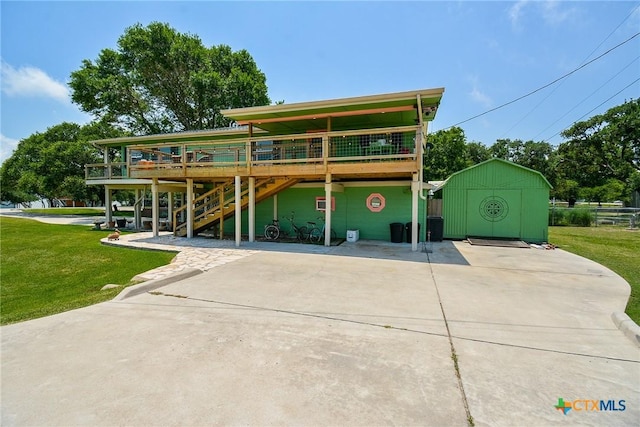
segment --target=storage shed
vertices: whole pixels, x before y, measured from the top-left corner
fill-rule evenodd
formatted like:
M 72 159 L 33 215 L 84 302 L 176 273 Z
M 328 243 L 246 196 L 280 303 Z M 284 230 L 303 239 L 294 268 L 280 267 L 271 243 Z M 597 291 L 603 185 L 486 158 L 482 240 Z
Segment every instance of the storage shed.
M 491 159 L 451 175 L 442 186 L 442 216 L 444 220 L 444 238 L 459 239 L 468 237 L 515 238 L 530 242 L 543 242 L 548 240 L 548 207 L 550 184 L 542 174 L 534 170 L 500 159 Z

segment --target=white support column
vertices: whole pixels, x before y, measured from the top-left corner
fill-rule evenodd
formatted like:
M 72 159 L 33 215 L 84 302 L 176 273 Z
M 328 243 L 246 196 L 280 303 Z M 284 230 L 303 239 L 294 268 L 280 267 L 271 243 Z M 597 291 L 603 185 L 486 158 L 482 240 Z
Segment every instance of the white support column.
M 186 199 L 187 209 L 186 207 L 187 215 L 186 221 L 187 223 L 187 238 L 193 238 L 193 234 L 194 210 L 193 202 L 194 198 L 193 179 L 188 177 L 186 181 L 187 183 L 187 194 Z
M 330 247 L 331 243 L 331 229 L 332 209 L 331 197 L 332 193 L 331 174 L 326 174 L 325 187 L 325 227 L 324 246 Z
M 240 246 L 241 238 L 241 176 L 235 176 L 235 182 L 234 186 L 235 192 L 234 200 L 235 204 L 234 212 L 235 218 L 235 246 L 238 247 Z
M 172 227 L 176 226 L 173 223 L 173 209 L 174 205 L 173 198 L 173 193 L 168 191 L 167 196 L 168 201 L 167 210 L 167 221 Z
M 140 230 L 142 227 L 141 208 L 142 199 L 144 192 L 136 187 L 135 192 L 134 215 L 134 226 L 136 230 Z
M 113 221 L 112 206 L 112 191 L 110 187 L 109 186 L 105 186 L 105 220 L 107 224 L 112 221 Z
M 159 208 L 158 185 L 158 179 L 153 177 L 152 182 L 152 226 L 153 236 L 156 237 L 159 235 Z
M 414 252 L 418 250 L 418 199 L 420 188 L 420 183 L 418 180 L 418 174 L 414 174 L 413 179 L 411 186 L 412 194 L 412 219 L 411 242 L 411 247 Z
M 249 193 L 248 216 L 248 224 L 249 238 L 249 242 L 255 242 L 255 177 L 249 177 Z
M 278 218 L 278 196 L 276 193 L 273 197 L 273 219 L 277 220 Z

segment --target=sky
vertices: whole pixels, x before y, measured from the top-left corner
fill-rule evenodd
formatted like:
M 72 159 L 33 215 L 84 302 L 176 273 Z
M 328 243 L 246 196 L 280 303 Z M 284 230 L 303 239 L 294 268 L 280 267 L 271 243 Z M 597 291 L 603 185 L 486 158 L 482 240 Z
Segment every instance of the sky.
M 564 141 L 559 132 L 576 123 L 640 96 L 640 1 L 441 1 L 253 1 L 0 1 L 1 43 L 0 161 L 5 161 L 20 140 L 65 121 L 86 124 L 93 118 L 71 103 L 70 74 L 80 68 L 84 59 L 95 61 L 102 49 L 118 49 L 117 41 L 127 28 L 137 23 L 165 22 L 180 32 L 197 35 L 206 46 L 225 44 L 236 50 L 246 49 L 266 76 L 271 101 L 302 102 L 442 87 L 446 89 L 435 120 L 429 126 L 430 133 L 456 125 L 464 130 L 467 140 L 490 145 L 502 138 L 543 141 L 556 145 Z

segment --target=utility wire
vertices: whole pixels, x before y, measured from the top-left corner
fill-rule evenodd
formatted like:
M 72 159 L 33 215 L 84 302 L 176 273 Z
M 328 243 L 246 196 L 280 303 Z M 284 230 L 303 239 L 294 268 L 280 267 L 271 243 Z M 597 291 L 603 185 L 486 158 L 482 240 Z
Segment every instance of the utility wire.
M 535 140 L 541 135 L 573 111 L 591 97 L 602 88 L 618 76 L 640 58 L 640 56 L 638 56 L 613 76 L 592 92 L 586 97 L 579 102 L 572 108 L 544 129 L 534 136 L 533 140 Z
M 511 101 L 505 103 L 496 107 L 459 122 L 445 128 L 446 129 L 462 124 L 480 117 L 514 103 L 532 95 L 544 89 L 573 74 L 583 68 L 598 60 L 627 43 L 639 35 L 640 35 L 640 31 L 629 38 L 615 46 L 611 48 L 595 58 L 589 61 L 569 72 L 547 84 L 534 90 Z
M 585 62 L 615 33 L 640 7 L 640 6 L 636 6 L 601 42 L 585 57 L 581 63 L 582 66 Z M 507 131 L 503 133 L 502 137 L 503 137 L 516 127 L 534 111 L 538 109 L 547 99 L 561 87 L 564 81 L 557 86 L 544 98 L 511 127 Z M 569 112 L 562 116 L 563 117 L 565 116 L 579 105 L 587 99 L 585 99 L 569 111 Z M 560 120 L 560 118 L 546 128 L 547 129 Z
M 631 86 L 640 81 L 640 77 L 634 81 L 629 84 L 615 94 L 610 97 L 576 120 L 576 122 L 580 121 L 581 120 L 606 103 L 618 95 Z M 549 138 L 548 138 L 543 142 L 547 142 L 562 132 L 563 131 L 558 131 L 553 135 Z

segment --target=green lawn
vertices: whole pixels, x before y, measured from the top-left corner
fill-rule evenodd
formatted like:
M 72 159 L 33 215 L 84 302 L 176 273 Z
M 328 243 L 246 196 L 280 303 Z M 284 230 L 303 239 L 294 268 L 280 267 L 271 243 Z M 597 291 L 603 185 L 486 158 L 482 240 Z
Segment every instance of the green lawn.
M 549 227 L 549 241 L 561 248 L 599 263 L 609 268 L 625 279 L 631 285 L 631 295 L 627 305 L 626 312 L 636 323 L 640 324 L 640 231 L 631 231 L 621 227 Z
M 135 275 L 169 263 L 176 254 L 166 252 L 148 251 L 102 245 L 99 240 L 107 235 L 105 231 L 92 231 L 90 227 L 70 225 L 59 225 L 45 224 L 29 219 L 2 217 L 0 221 L 0 324 L 6 324 L 45 316 L 109 300 L 119 293 L 122 288 L 103 291 L 99 290 L 106 284 L 130 285 Z

